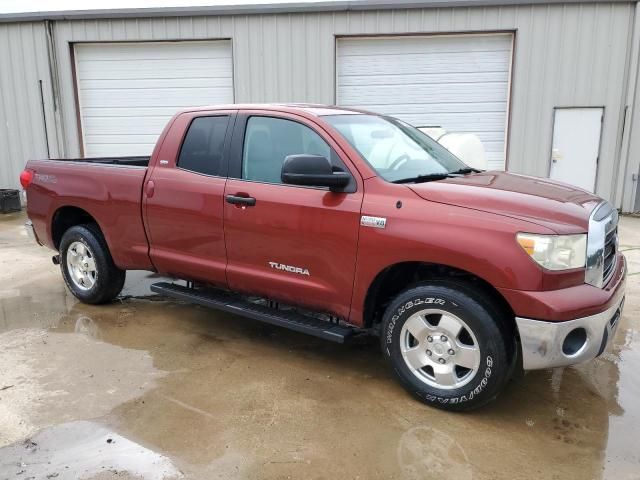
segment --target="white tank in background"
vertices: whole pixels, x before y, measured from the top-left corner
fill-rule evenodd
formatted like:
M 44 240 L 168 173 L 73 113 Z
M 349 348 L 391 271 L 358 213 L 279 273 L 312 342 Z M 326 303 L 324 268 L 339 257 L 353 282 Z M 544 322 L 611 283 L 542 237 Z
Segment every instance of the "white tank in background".
M 466 133 L 459 133 L 447 132 L 443 127 L 418 127 L 419 130 L 428 135 L 454 154 L 470 167 L 481 170 L 488 170 L 488 164 L 484 147 L 477 135 Z

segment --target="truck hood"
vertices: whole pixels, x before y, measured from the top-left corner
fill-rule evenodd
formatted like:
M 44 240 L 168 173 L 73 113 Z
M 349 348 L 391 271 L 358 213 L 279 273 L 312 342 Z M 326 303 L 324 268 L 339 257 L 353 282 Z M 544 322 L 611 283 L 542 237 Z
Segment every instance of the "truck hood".
M 594 207 L 602 201 L 599 197 L 573 186 L 547 179 L 497 171 L 491 171 L 437 181 L 407 185 L 418 195 L 427 200 L 503 215 L 531 222 L 550 229 L 558 233 L 579 233 L 587 231 L 589 216 Z

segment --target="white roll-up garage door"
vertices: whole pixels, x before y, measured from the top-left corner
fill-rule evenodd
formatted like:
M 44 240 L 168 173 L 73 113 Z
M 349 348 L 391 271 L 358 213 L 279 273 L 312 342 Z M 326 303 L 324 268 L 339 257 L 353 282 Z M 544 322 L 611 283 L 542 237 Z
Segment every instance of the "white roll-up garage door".
M 178 42 L 75 44 L 75 64 L 79 104 L 85 156 L 108 156 L 149 155 L 166 123 L 176 111 L 189 107 L 233 103 L 232 53 L 230 41 L 186 41 Z
M 361 108 L 397 117 L 417 126 L 442 126 L 449 132 L 477 134 L 483 143 L 491 169 L 504 169 L 512 41 L 512 34 L 467 34 L 409 37 L 343 38 L 337 41 L 337 101 L 339 105 Z

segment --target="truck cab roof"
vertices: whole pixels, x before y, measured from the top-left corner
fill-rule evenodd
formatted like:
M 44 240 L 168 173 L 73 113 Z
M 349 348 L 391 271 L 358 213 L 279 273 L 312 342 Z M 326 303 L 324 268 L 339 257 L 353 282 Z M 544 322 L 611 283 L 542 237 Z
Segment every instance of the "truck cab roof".
M 186 109 L 179 113 L 203 111 L 230 110 L 255 110 L 270 111 L 284 113 L 294 113 L 317 117 L 332 115 L 374 114 L 367 111 L 330 105 L 318 104 L 294 103 L 257 103 L 253 104 L 233 104 L 206 106 Z

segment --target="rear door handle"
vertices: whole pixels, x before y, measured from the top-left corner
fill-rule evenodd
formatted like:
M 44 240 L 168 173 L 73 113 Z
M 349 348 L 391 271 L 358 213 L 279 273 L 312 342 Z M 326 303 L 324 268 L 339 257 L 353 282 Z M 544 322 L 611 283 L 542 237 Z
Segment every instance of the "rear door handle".
M 226 201 L 231 204 L 243 206 L 254 206 L 256 203 L 256 199 L 252 197 L 241 196 L 235 195 L 226 195 Z
M 153 181 L 151 180 L 149 180 L 146 185 L 146 196 L 149 198 L 153 197 L 155 190 L 155 185 Z

